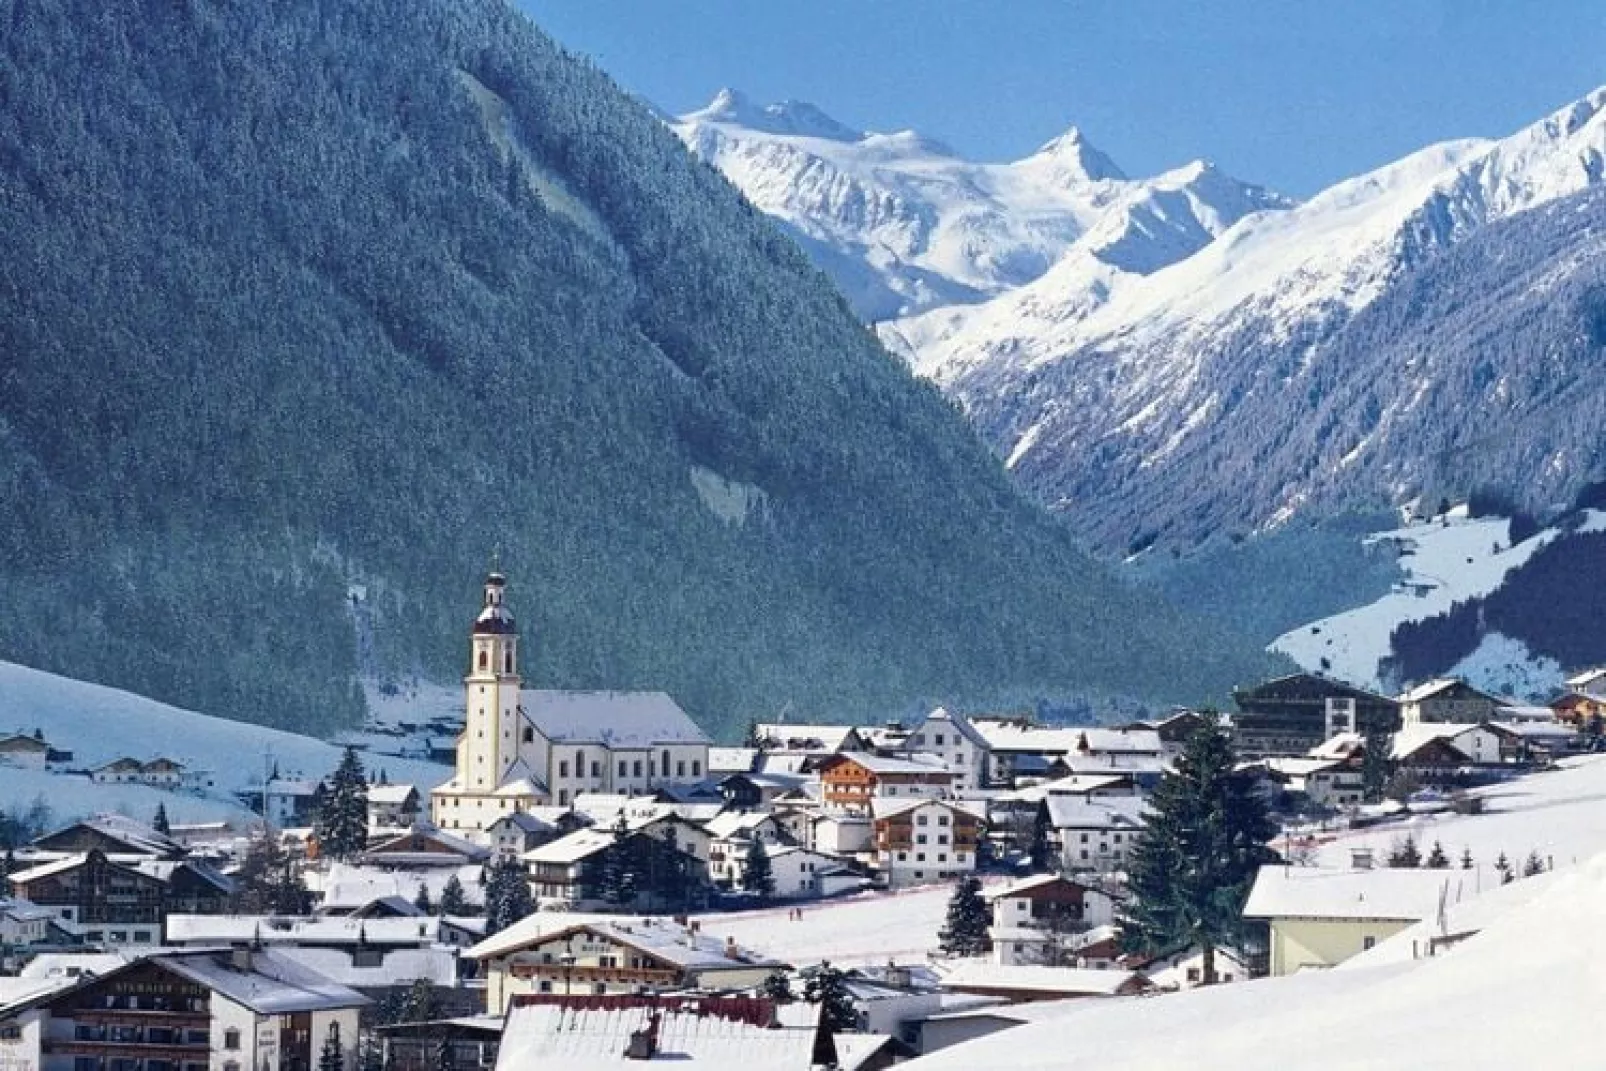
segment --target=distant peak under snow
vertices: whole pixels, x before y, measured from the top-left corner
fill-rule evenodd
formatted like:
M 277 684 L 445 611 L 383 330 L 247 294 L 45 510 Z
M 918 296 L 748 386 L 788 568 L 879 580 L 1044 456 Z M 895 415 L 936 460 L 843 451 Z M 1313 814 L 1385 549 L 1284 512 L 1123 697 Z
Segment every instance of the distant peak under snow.
M 780 135 L 813 137 L 845 142 L 857 142 L 864 138 L 864 132 L 855 130 L 832 117 L 810 102 L 792 101 L 759 105 L 737 88 L 722 88 L 704 109 L 686 114 L 680 118 L 681 123 L 714 122 L 738 125 L 751 130 Z
M 1128 177 L 1108 156 L 1089 142 L 1079 127 L 1073 125 L 1062 134 L 1044 143 L 1029 159 L 1051 161 L 1058 167 L 1065 170 L 1067 178 L 1083 181 L 1123 180 Z

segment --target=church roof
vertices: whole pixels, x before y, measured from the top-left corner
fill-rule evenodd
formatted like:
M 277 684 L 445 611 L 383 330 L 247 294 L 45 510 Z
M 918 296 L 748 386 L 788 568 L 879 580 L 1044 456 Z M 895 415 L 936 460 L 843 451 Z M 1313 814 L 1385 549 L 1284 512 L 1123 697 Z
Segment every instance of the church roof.
M 660 691 L 643 692 L 530 690 L 520 692 L 524 715 L 550 742 L 567 744 L 596 743 L 615 749 L 647 748 L 667 744 L 708 744 L 711 740 L 668 694 Z

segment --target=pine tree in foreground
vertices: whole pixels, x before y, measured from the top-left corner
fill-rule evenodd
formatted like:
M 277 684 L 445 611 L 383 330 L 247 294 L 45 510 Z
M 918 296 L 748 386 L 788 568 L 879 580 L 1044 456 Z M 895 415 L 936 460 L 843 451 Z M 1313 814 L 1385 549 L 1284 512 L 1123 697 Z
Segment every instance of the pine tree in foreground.
M 323 1044 L 318 1063 L 319 1071 L 344 1071 L 344 1060 L 343 1049 L 337 1026 L 330 1031 Z
M 430 915 L 434 913 L 434 908 L 427 885 L 421 880 L 418 884 L 417 889 L 413 903 L 416 908 L 425 915 Z
M 1389 754 L 1389 735 L 1379 724 L 1367 724 L 1364 737 L 1362 760 L 1362 789 L 1364 802 L 1376 804 L 1382 800 L 1392 772 Z
M 1213 712 L 1206 712 L 1202 722 L 1188 737 L 1173 769 L 1164 774 L 1151 799 L 1151 813 L 1127 861 L 1129 898 L 1119 919 L 1123 946 L 1129 951 L 1156 954 L 1182 947 L 1199 947 L 1203 953 L 1202 983 L 1208 985 L 1216 982 L 1215 951 L 1219 946 L 1240 944 L 1245 931 L 1240 912 L 1260 866 L 1278 861 L 1267 845 L 1277 831 L 1249 778 L 1234 771 L 1235 759 L 1228 735 Z
M 1469 845 L 1463 849 L 1460 861 L 1460 867 L 1464 870 L 1470 870 L 1474 868 L 1474 860 Z
M 762 989 L 763 995 L 779 1004 L 788 1004 L 794 1001 L 796 997 L 791 988 L 790 978 L 785 971 L 776 971 L 766 977 Z
M 1495 863 L 1495 868 L 1501 876 L 1502 884 L 1507 884 L 1514 880 L 1514 874 L 1512 866 L 1505 852 L 1501 851 Z
M 512 855 L 501 855 L 490 867 L 490 875 L 487 881 L 485 900 L 486 921 L 485 932 L 487 937 L 503 930 L 526 917 L 535 910 L 527 875 L 521 862 Z
M 172 831 L 164 803 L 159 803 L 152 822 L 152 829 L 156 832 L 165 836 L 170 836 Z
M 946 920 L 939 932 L 939 946 L 945 953 L 958 956 L 980 956 L 990 950 L 990 919 L 988 909 L 981 895 L 980 880 L 970 874 L 957 884 L 948 904 Z
M 807 1003 L 821 1005 L 821 1022 L 830 1030 L 839 1032 L 856 1030 L 858 1026 L 858 1016 L 846 986 L 846 979 L 843 972 L 831 966 L 830 961 L 823 961 L 806 983 L 804 997 Z
M 1393 845 L 1387 860 L 1387 865 L 1391 868 L 1418 868 L 1422 862 L 1422 857 L 1413 835 L 1407 834 L 1404 838 L 1397 840 Z
M 471 912 L 471 907 L 467 901 L 464 888 L 457 874 L 453 872 L 443 887 L 439 906 L 442 916 L 457 917 L 468 916 Z
M 339 765 L 331 778 L 320 802 L 314 824 L 314 832 L 323 855 L 338 860 L 347 860 L 367 848 L 368 814 L 367 778 L 354 749 L 347 747 Z
M 1448 869 L 1451 865 L 1448 857 L 1439 841 L 1435 840 L 1429 853 L 1424 862 L 1424 866 L 1431 869 Z
M 745 857 L 741 885 L 744 890 L 755 894 L 762 898 L 768 898 L 774 894 L 776 886 L 771 861 L 760 840 L 755 836 L 749 843 Z
M 1530 877 L 1543 873 L 1545 869 L 1544 862 L 1536 850 L 1531 850 L 1524 862 L 1522 877 Z

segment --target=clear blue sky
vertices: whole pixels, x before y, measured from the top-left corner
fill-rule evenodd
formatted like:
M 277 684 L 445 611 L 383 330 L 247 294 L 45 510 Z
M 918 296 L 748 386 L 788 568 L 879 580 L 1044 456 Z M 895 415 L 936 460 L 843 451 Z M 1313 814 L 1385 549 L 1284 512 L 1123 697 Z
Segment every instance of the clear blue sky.
M 1440 139 L 1505 134 L 1606 83 L 1606 3 L 1601 0 L 1171 0 L 516 0 L 569 49 L 587 54 L 628 89 L 677 114 L 699 106 L 724 85 L 742 88 L 756 100 L 807 99 L 850 125 L 877 130 L 917 129 L 976 159 L 1015 159 L 1074 123 L 1130 174 L 1152 173 L 1202 156 L 1238 176 L 1300 196 Z

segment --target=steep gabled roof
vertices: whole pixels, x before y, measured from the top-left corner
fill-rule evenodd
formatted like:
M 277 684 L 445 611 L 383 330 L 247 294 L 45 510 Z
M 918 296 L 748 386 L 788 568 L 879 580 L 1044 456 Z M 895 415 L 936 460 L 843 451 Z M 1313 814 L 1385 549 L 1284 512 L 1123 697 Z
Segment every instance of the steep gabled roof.
M 613 691 L 524 690 L 519 694 L 523 714 L 549 741 L 572 744 L 598 743 L 616 749 L 644 749 L 667 744 L 710 744 L 710 738 L 667 693 L 660 691 L 629 692 Z

